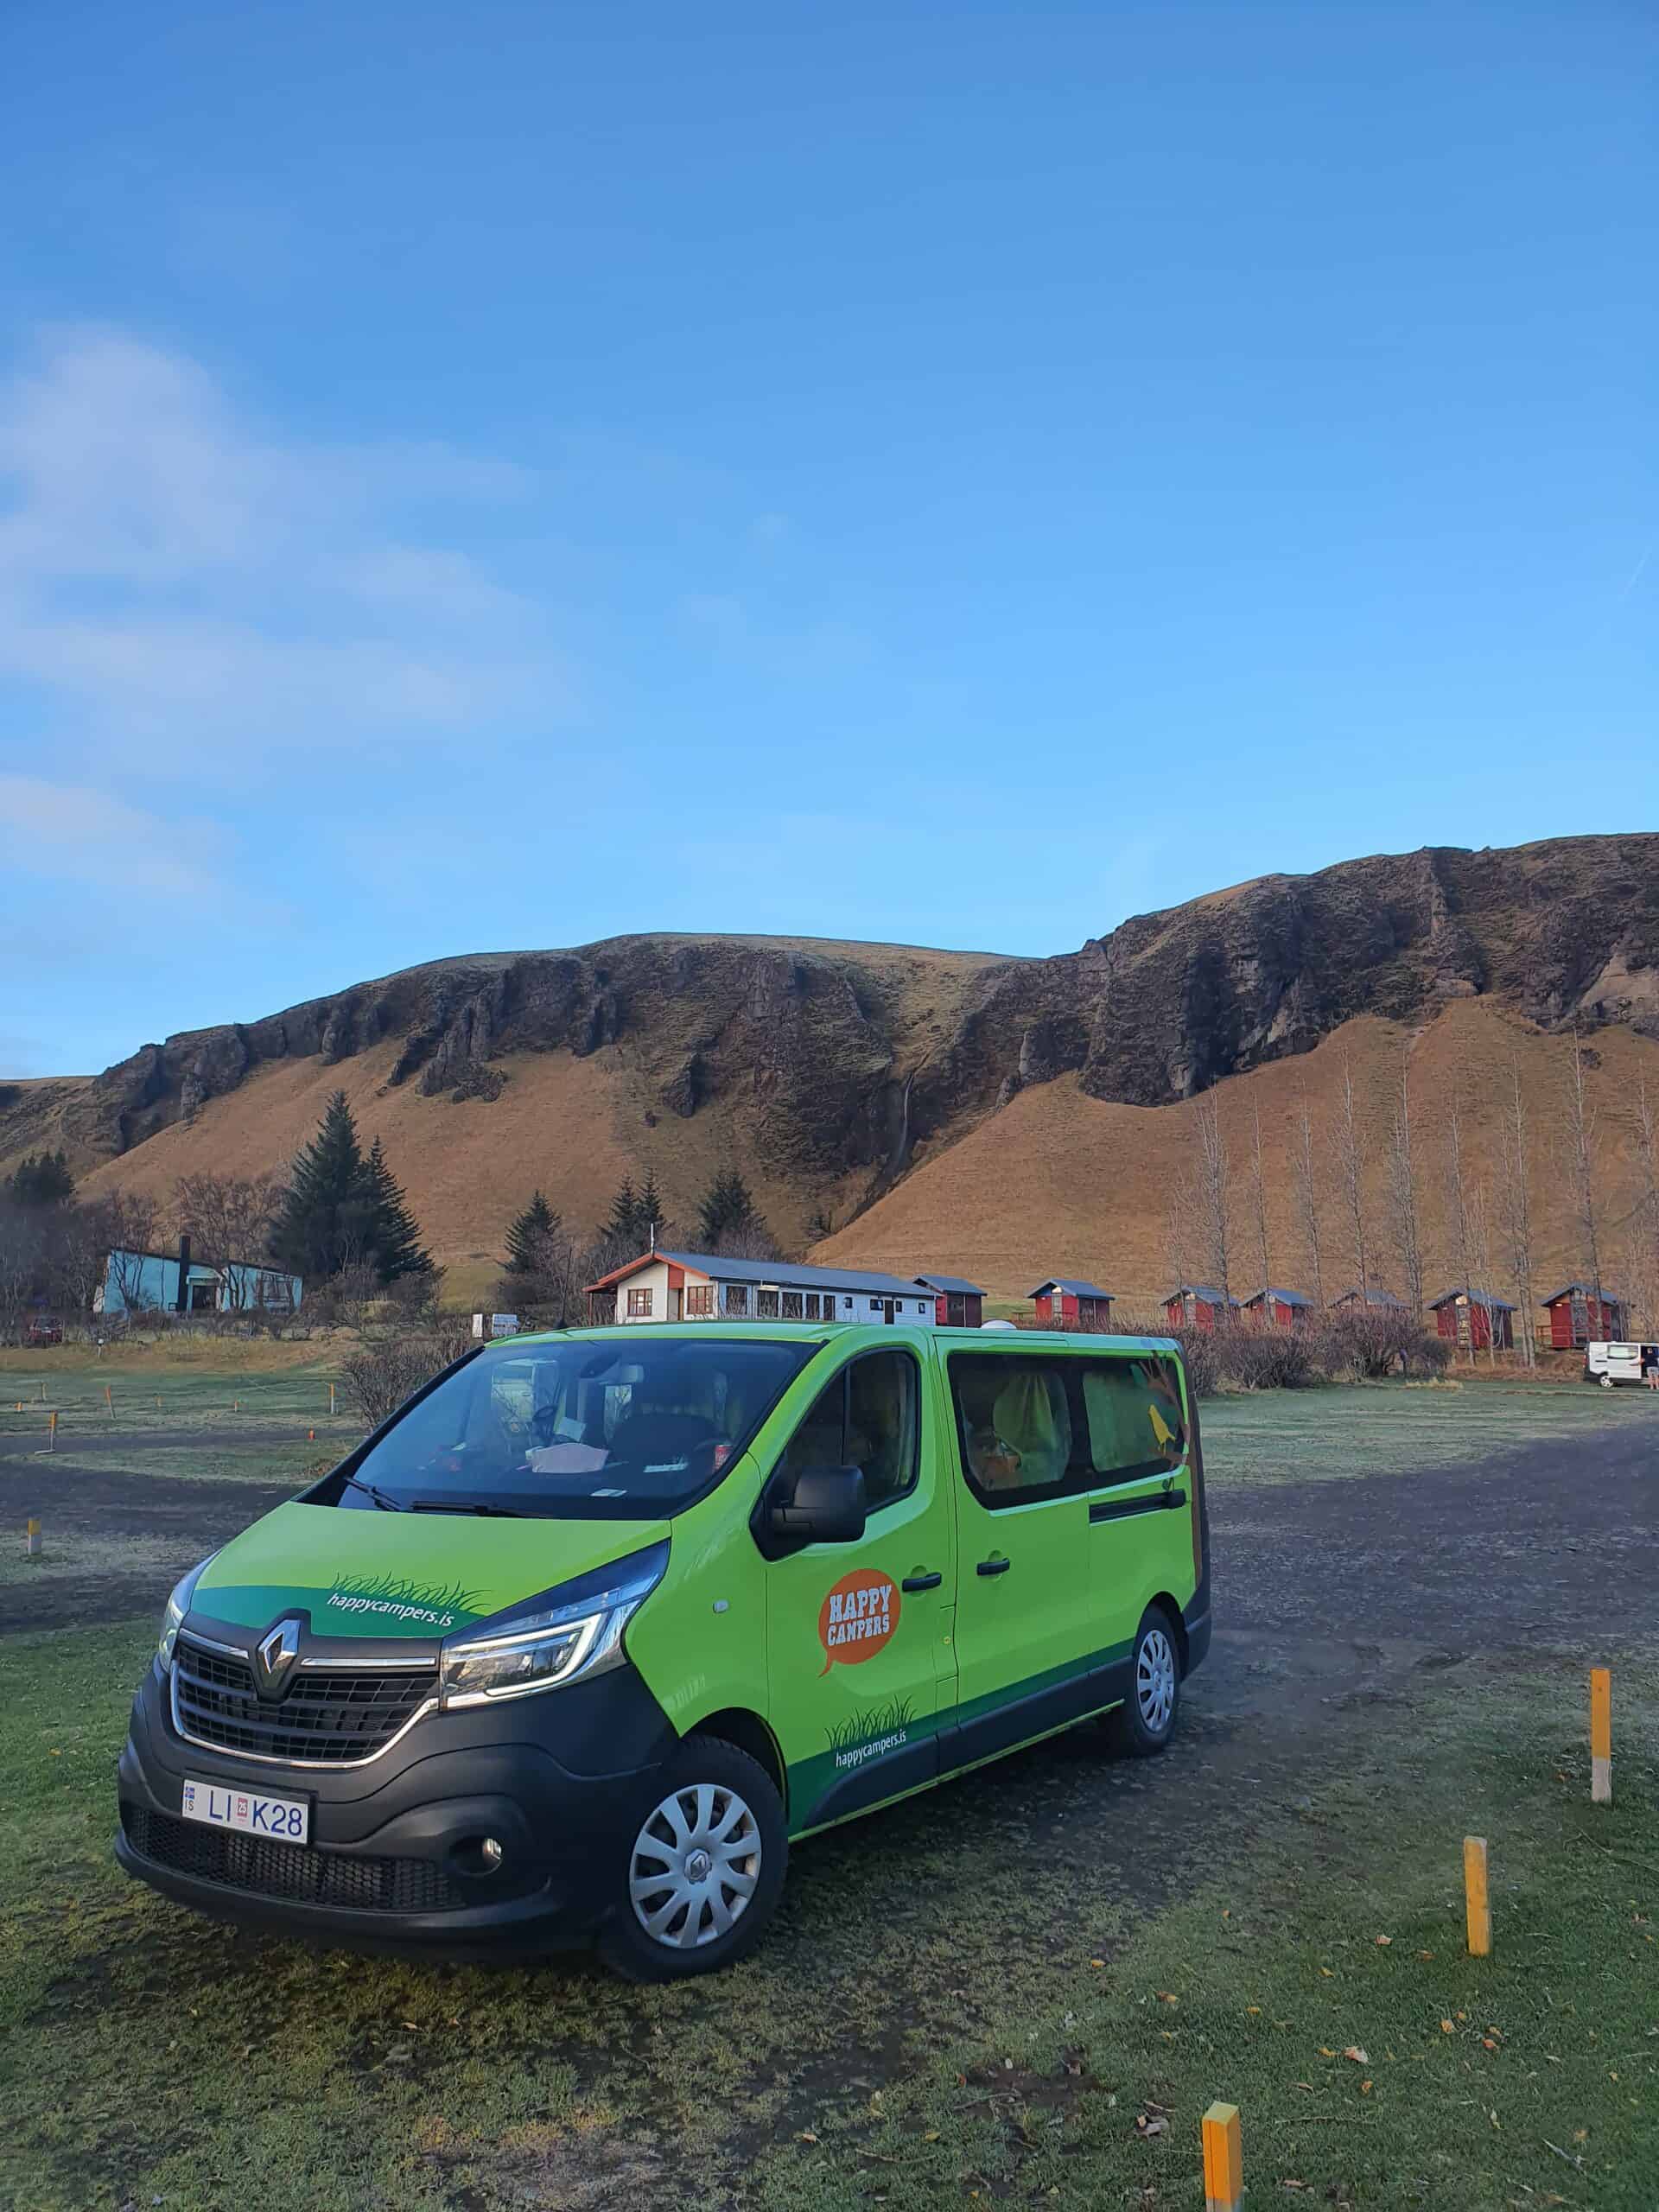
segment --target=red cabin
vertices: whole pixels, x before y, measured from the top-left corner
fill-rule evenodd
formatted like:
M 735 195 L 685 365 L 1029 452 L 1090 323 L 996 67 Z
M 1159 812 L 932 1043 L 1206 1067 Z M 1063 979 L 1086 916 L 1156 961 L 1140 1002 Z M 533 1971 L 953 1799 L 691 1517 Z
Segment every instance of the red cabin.
M 1235 1316 L 1239 1309 L 1239 1301 L 1217 1287 L 1200 1285 L 1179 1285 L 1160 1302 L 1166 1323 L 1173 1328 L 1188 1327 L 1208 1331 Z
M 983 1288 L 967 1281 L 936 1274 L 919 1275 L 915 1280 L 918 1287 L 934 1294 L 937 1325 L 940 1326 L 977 1328 L 982 1325 Z
M 1604 1289 L 1599 1293 L 1592 1286 L 1574 1281 L 1541 1302 L 1549 1316 L 1549 1344 L 1556 1350 L 1580 1349 L 1592 1341 L 1621 1341 L 1628 1339 L 1628 1301 Z
M 1027 1294 L 1033 1300 L 1039 1325 L 1090 1332 L 1105 1332 L 1110 1328 L 1109 1309 L 1114 1295 L 1096 1285 L 1080 1280 L 1053 1278 L 1043 1282 Z
M 1243 1300 L 1241 1311 L 1256 1325 L 1287 1330 L 1307 1326 L 1313 1312 L 1310 1300 L 1299 1293 L 1268 1286 Z
M 1438 1335 L 1469 1351 L 1506 1350 L 1513 1348 L 1513 1305 L 1489 1293 L 1463 1286 L 1447 1291 L 1428 1306 L 1435 1315 Z

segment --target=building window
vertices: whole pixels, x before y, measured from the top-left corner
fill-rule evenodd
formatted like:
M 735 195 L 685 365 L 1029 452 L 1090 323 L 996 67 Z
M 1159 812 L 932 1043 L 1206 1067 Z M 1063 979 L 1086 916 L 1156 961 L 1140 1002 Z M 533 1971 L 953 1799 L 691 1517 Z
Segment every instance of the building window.
M 724 1306 L 727 1315 L 747 1316 L 748 1312 L 748 1294 L 747 1286 L 739 1284 L 728 1284 L 724 1290 Z
M 872 1296 L 869 1300 L 869 1310 L 874 1313 L 880 1313 L 881 1309 L 881 1300 Z
M 627 1295 L 627 1312 L 629 1319 L 649 1318 L 652 1311 L 652 1290 L 647 1289 L 629 1289 Z
M 816 1320 L 820 1319 L 820 1294 L 814 1293 L 806 1293 L 804 1298 L 805 1319 Z
M 777 1289 L 763 1289 L 757 1290 L 756 1300 L 756 1318 L 779 1318 L 779 1294 Z
M 688 1286 L 684 1294 L 683 1311 L 687 1316 L 713 1316 L 715 1310 L 713 1284 Z
M 803 1294 L 798 1291 L 786 1291 L 782 1294 L 782 1318 L 799 1320 L 803 1318 Z

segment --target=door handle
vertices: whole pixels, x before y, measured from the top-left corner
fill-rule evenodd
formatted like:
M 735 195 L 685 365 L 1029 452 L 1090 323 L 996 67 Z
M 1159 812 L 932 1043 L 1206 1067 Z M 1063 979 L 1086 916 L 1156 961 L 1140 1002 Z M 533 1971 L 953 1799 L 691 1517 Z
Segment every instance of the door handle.
M 977 1563 L 976 1573 L 983 1578 L 1003 1574 L 1009 1570 L 1012 1561 L 1006 1557 L 995 1556 Z
M 939 1587 L 943 1580 L 942 1571 L 929 1571 L 914 1573 L 905 1578 L 901 1584 L 902 1592 L 908 1593 L 920 1592 Z

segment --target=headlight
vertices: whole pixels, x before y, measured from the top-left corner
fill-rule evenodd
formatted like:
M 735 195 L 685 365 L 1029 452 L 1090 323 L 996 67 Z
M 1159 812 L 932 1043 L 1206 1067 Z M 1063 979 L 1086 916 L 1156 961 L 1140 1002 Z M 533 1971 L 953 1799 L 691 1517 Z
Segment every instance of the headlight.
M 167 1600 L 157 1651 L 158 1659 L 164 1669 L 170 1666 L 178 1634 L 190 1606 L 195 1588 L 202 1573 L 218 1554 L 213 1554 L 200 1561 L 179 1580 Z
M 442 1654 L 441 1700 L 446 1708 L 464 1707 L 550 1689 L 623 1663 L 623 1630 L 640 1604 L 662 1579 L 670 1548 L 664 1541 L 480 1623 L 443 1644 Z

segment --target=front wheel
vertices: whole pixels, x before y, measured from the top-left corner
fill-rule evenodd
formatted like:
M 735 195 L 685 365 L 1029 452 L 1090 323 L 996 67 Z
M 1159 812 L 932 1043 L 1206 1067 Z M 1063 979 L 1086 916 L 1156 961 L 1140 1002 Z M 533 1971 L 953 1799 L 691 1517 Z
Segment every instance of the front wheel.
M 600 1936 L 600 1955 L 615 1970 L 633 1981 L 661 1982 L 720 1969 L 747 1955 L 760 1940 L 781 1893 L 789 1852 L 782 1802 L 769 1776 L 753 1758 L 719 1738 L 694 1736 L 683 1742 L 654 1785 L 654 1802 L 645 1810 L 621 1872 L 623 1891 Z
M 1599 1378 L 1600 1386 L 1605 1389 L 1611 1389 L 1613 1384 L 1613 1378 L 1611 1373 L 1604 1372 Z
M 1149 1756 L 1162 1751 L 1173 1737 L 1179 1713 L 1180 1673 L 1175 1631 L 1169 1616 L 1160 1606 L 1152 1606 L 1142 1618 L 1132 1650 L 1130 1689 L 1125 1701 L 1110 1717 L 1109 1724 L 1115 1746 L 1133 1756 Z

